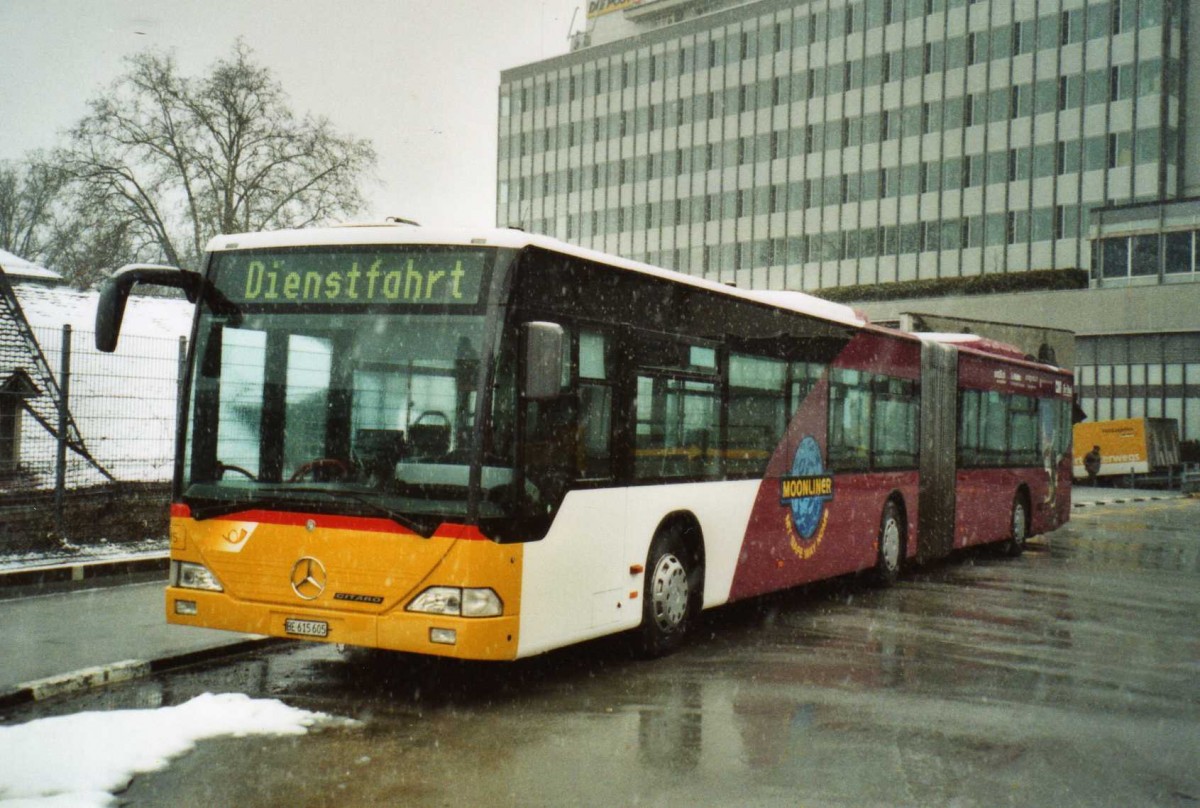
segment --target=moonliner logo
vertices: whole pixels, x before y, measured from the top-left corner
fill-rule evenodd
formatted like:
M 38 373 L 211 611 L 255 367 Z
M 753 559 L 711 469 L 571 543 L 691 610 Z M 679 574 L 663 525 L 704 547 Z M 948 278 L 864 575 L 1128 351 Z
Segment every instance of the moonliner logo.
M 833 477 L 825 473 L 819 445 L 812 436 L 804 436 L 795 453 L 789 475 L 781 478 L 780 504 L 787 509 L 785 517 L 789 538 L 789 543 L 794 553 L 802 560 L 810 558 L 816 551 L 824 535 L 828 515 L 825 504 L 833 498 Z

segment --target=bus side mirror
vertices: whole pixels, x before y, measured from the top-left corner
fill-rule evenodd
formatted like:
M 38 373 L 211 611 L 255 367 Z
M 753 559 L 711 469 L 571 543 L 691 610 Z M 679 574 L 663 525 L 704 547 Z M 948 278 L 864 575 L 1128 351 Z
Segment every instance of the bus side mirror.
M 526 398 L 532 400 L 546 400 L 558 397 L 562 392 L 562 370 L 566 352 L 566 335 L 561 325 L 548 322 L 528 322 L 522 326 L 525 347 L 524 378 L 523 393 Z
M 195 302 L 201 279 L 197 272 L 180 268 L 156 265 L 130 264 L 122 267 L 106 280 L 101 291 L 97 307 L 95 325 L 95 342 L 97 349 L 103 352 L 113 352 L 116 347 L 129 294 L 134 284 L 143 283 L 183 289 L 191 302 Z

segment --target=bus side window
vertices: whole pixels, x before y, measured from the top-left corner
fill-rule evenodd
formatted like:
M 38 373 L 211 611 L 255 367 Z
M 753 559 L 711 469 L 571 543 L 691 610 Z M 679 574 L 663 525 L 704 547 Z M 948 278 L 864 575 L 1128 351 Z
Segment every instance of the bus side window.
M 789 417 L 793 416 L 805 401 L 812 390 L 816 385 L 827 366 L 813 362 L 793 362 L 790 369 L 791 377 L 790 400 L 788 410 Z
M 609 342 L 604 335 L 585 331 L 579 336 L 579 424 L 580 432 L 578 469 L 582 478 L 603 479 L 612 477 L 611 435 L 613 391 L 609 370 Z
M 829 410 L 829 436 L 828 451 L 830 467 L 836 470 L 865 470 L 869 468 L 870 454 L 872 394 L 869 375 L 859 371 L 835 368 L 831 375 Z
M 1010 415 L 1010 397 L 995 391 L 962 390 L 960 394 L 959 457 L 962 467 L 992 467 L 1005 464 L 1011 450 L 1009 432 L 1012 425 Z
M 715 382 L 678 377 L 645 370 L 636 377 L 637 384 L 635 450 L 635 476 L 640 479 L 674 478 L 697 479 L 714 479 L 720 474 L 720 453 L 718 449 L 720 402 Z
M 1064 422 L 1064 406 L 1067 402 L 1058 399 L 1042 398 L 1036 401 L 1039 426 L 1038 442 L 1039 458 L 1043 465 L 1049 468 L 1065 455 L 1063 433 L 1070 430 L 1069 421 Z
M 1039 440 L 1036 403 L 1034 398 L 1018 395 L 1007 396 L 1009 407 L 1009 423 L 1008 428 L 1009 442 L 1007 459 L 1010 464 L 1021 465 L 1035 465 L 1039 463 Z
M 1071 453 L 1073 449 L 1073 421 L 1074 407 L 1071 401 L 1065 400 L 1060 402 L 1059 409 L 1057 440 L 1056 447 L 1059 454 L 1063 456 Z
M 782 437 L 786 424 L 787 364 L 781 360 L 732 353 L 729 358 L 729 394 L 727 463 L 726 470 L 731 474 L 762 474 Z
M 980 439 L 979 430 L 980 400 L 981 395 L 979 391 L 971 390 L 961 390 L 960 395 L 958 441 L 958 464 L 963 467 L 972 467 L 979 464 Z
M 1009 444 L 1008 433 L 1008 408 L 1006 398 L 1003 394 L 989 390 L 981 395 L 981 432 L 980 436 L 981 458 L 983 465 L 993 466 L 1004 465 Z
M 885 377 L 875 377 L 874 421 L 872 468 L 911 468 L 917 466 L 918 450 L 918 402 L 915 383 L 909 380 Z
M 647 341 L 638 345 L 636 385 L 634 452 L 634 474 L 637 479 L 679 478 L 684 479 L 716 479 L 721 475 L 720 428 L 721 404 L 718 386 L 718 359 L 715 347 L 668 339 Z

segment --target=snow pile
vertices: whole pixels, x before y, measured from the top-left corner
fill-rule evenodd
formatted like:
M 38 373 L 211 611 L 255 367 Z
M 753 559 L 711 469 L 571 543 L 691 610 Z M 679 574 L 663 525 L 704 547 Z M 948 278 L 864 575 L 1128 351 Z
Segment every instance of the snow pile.
M 0 806 L 110 806 L 114 800 L 113 794 L 125 788 L 135 775 L 164 769 L 171 759 L 189 752 L 198 741 L 219 736 L 278 735 L 303 735 L 311 725 L 330 721 L 329 716 L 288 707 L 277 700 L 252 699 L 244 694 L 203 694 L 179 706 L 157 709 L 83 713 L 40 719 L 19 726 L 0 727 Z

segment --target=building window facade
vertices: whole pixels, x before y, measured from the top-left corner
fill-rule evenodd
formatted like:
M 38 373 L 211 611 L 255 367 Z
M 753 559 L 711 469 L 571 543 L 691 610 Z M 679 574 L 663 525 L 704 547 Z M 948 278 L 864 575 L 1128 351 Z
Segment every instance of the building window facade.
M 1051 268 L 1088 268 L 1099 281 L 1117 277 L 1120 247 L 1089 243 L 1089 211 L 1178 194 L 1183 81 L 1180 4 L 1156 0 L 1014 4 L 991 0 L 829 0 L 828 4 L 714 5 L 713 11 L 501 74 L 496 221 L 574 239 L 587 246 L 748 286 L 804 289 Z M 1123 277 L 1180 277 L 1181 236 L 1126 244 Z M 901 210 L 940 226 L 905 239 Z M 635 205 L 660 213 L 622 216 L 615 211 Z M 735 249 L 734 245 L 774 243 L 785 247 Z M 588 229 L 589 220 L 621 224 Z

